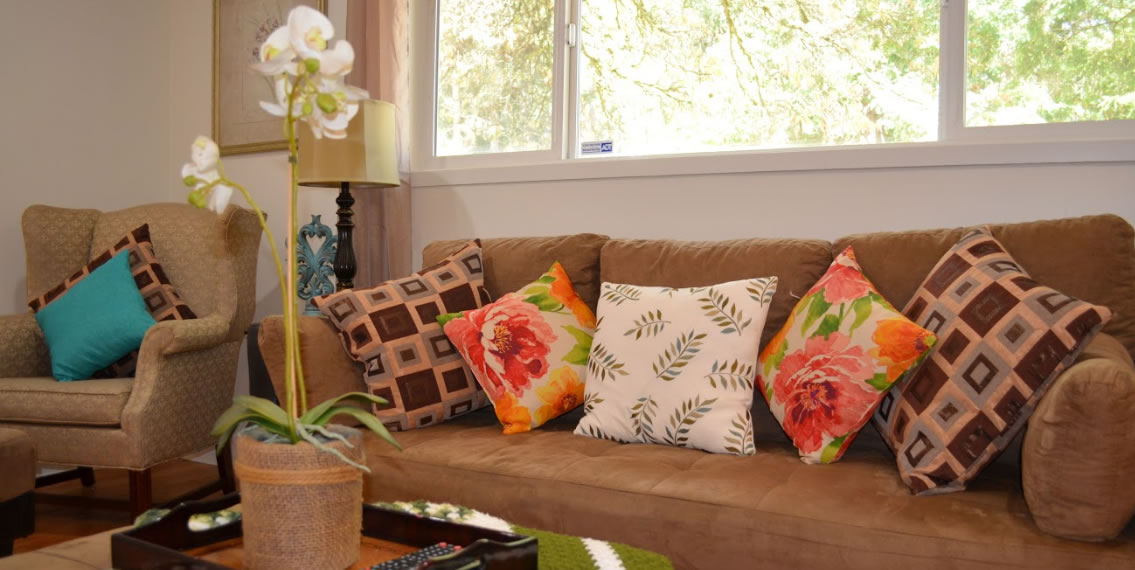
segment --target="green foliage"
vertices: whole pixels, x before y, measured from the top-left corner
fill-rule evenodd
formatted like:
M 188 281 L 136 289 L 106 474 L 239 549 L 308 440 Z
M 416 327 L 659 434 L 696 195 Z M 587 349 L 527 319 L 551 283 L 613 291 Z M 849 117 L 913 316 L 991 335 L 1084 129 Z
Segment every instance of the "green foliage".
M 576 343 L 573 347 L 562 359 L 564 362 L 577 365 L 587 365 L 593 340 L 592 335 L 574 326 L 568 325 L 561 327 L 576 339 Z
M 633 286 L 624 284 L 618 284 L 616 285 L 608 285 L 603 288 L 602 298 L 611 302 L 617 306 L 629 301 L 638 301 L 642 294 L 641 290 Z
M 254 424 L 291 444 L 304 440 L 322 450 L 339 456 L 343 461 L 368 472 L 368 468 L 349 460 L 339 452 L 327 446 L 314 435 L 318 434 L 330 439 L 342 439 L 339 435 L 323 429 L 337 415 L 350 415 L 385 441 L 398 449 L 402 449 L 372 412 L 355 407 L 336 405 L 348 401 L 384 405 L 388 403 L 384 398 L 365 393 L 353 392 L 323 402 L 311 408 L 293 422 L 280 406 L 266 399 L 252 396 L 235 396 L 233 405 L 221 415 L 215 423 L 211 435 L 218 437 L 217 448 L 219 452 L 227 445 L 238 426 L 246 422 Z

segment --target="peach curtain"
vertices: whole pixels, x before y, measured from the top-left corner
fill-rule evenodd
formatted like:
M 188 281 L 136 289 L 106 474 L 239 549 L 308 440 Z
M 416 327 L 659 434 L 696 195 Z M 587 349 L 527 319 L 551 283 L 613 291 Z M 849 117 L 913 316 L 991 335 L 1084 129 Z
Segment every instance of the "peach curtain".
M 356 192 L 354 241 L 358 270 L 355 280 L 356 288 L 370 287 L 385 280 L 409 275 L 411 268 L 411 203 L 409 177 L 409 10 L 408 0 L 353 0 L 348 3 L 346 36 L 354 48 L 356 57 L 353 70 L 347 78 L 348 82 L 368 90 L 371 98 L 392 102 L 396 107 L 396 133 L 401 179 L 401 187 Z

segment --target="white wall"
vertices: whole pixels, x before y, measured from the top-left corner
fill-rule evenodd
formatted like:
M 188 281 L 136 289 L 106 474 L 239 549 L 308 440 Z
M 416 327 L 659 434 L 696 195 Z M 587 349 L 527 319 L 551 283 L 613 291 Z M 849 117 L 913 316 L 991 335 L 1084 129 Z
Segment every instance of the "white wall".
M 1135 159 L 1130 162 L 1097 164 L 944 167 L 648 177 L 415 188 L 413 194 L 414 251 L 419 252 L 431 240 L 467 237 L 519 236 L 593 232 L 619 237 L 693 239 L 707 240 L 746 237 L 790 237 L 832 239 L 849 233 L 1020 221 L 1111 212 L 1135 224 Z
M 166 37 L 167 3 L 144 0 L 58 0 L 5 2 L 0 47 L 6 70 L 0 101 L 0 238 L 0 315 L 26 311 L 25 258 L 19 217 L 28 205 L 42 204 L 110 210 L 168 199 L 167 143 L 169 91 L 165 70 L 170 45 Z

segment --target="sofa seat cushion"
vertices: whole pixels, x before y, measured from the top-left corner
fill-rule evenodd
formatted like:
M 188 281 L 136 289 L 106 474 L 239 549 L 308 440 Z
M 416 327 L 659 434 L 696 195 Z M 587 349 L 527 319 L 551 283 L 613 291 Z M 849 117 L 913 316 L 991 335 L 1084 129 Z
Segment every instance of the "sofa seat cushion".
M 1015 470 L 991 468 L 965 492 L 933 497 L 912 497 L 897 475 L 892 455 L 877 448 L 852 446 L 839 464 L 819 467 L 798 462 L 796 450 L 784 439 L 758 442 L 755 456 L 739 457 L 647 444 L 621 444 L 571 434 L 581 411 L 558 418 L 533 432 L 503 437 L 491 412 L 480 411 L 438 426 L 397 435 L 405 451 L 398 452 L 375 437 L 368 437 L 367 452 L 372 472 L 364 478 L 366 501 L 423 499 L 464 504 L 520 524 L 559 532 L 616 540 L 669 555 L 678 567 L 735 567 L 743 561 L 751 567 L 959 567 L 998 566 L 1038 568 L 1123 567 L 1135 561 L 1135 528 L 1129 528 L 1116 540 L 1098 545 L 1060 539 L 1041 533 L 1028 514 Z
M 28 377 L 24 378 L 0 378 L 0 422 L 9 422 L 109 426 L 119 425 L 122 411 L 130 395 L 134 382 L 133 378 L 104 379 L 81 382 L 59 382 L 50 377 Z

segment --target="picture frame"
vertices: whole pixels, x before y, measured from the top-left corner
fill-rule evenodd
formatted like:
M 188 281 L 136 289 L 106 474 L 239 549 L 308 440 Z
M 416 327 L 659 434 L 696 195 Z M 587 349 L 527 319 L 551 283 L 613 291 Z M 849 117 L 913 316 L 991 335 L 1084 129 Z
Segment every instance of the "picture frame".
M 327 14 L 327 0 L 213 0 L 213 67 L 212 136 L 219 146 L 221 155 L 252 153 L 287 149 L 287 142 L 282 130 L 280 118 L 272 116 L 260 108 L 259 101 L 274 101 L 275 97 L 271 80 L 251 68 L 251 64 L 257 62 L 259 48 L 273 30 L 286 24 L 288 13 L 297 5 L 307 5 Z

